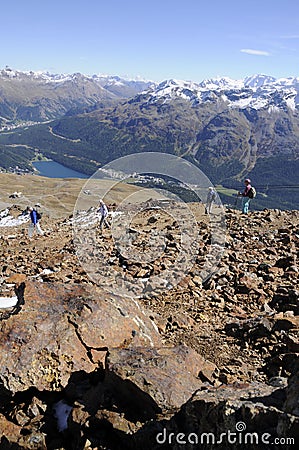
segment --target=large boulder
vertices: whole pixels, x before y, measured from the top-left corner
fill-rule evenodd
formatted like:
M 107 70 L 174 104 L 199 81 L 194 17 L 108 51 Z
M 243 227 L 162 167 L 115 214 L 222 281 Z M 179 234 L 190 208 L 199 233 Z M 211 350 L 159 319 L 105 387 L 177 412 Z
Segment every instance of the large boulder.
M 12 393 L 34 387 L 40 390 L 59 390 L 67 385 L 70 375 L 78 371 L 92 372 L 104 363 L 106 351 L 112 347 L 161 346 L 160 336 L 154 324 L 142 310 L 137 302 L 111 295 L 94 286 L 82 285 L 66 285 L 46 283 L 28 282 L 19 284 L 17 291 L 19 299 L 17 311 L 6 320 L 0 322 L 1 333 L 0 348 L 0 382 Z
M 171 419 L 153 423 L 149 423 L 135 434 L 134 439 L 137 449 L 141 447 L 155 449 L 170 449 L 179 450 L 183 448 L 211 450 L 218 449 L 226 450 L 231 447 L 235 449 L 249 448 L 253 450 L 266 450 L 270 448 L 277 450 L 281 448 L 293 448 L 298 439 L 299 423 L 299 416 L 286 413 L 283 409 L 285 393 L 282 389 L 262 383 L 246 383 L 244 384 L 236 384 L 201 390 L 194 394 Z
M 154 348 L 138 348 L 116 349 L 111 350 L 107 359 L 107 378 L 112 379 L 114 383 L 122 387 L 122 395 L 130 395 L 129 392 L 133 392 L 135 387 L 140 392 L 147 394 L 156 404 L 160 411 L 181 407 L 192 395 L 196 391 L 202 387 L 204 383 L 208 382 L 213 383 L 217 369 L 213 363 L 207 361 L 194 350 L 184 345 L 174 347 Z M 122 380 L 122 383 L 116 383 L 116 379 Z

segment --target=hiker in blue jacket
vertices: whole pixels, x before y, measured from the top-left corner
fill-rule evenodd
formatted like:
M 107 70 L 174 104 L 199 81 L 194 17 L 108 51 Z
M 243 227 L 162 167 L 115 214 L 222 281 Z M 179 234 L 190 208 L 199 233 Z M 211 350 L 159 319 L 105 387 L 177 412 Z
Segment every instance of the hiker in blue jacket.
M 39 224 L 39 217 L 37 211 L 31 207 L 27 207 L 29 208 L 27 209 L 30 216 L 30 222 L 28 230 L 29 237 L 31 238 L 36 230 L 39 235 L 43 235 L 44 233 L 41 228 Z

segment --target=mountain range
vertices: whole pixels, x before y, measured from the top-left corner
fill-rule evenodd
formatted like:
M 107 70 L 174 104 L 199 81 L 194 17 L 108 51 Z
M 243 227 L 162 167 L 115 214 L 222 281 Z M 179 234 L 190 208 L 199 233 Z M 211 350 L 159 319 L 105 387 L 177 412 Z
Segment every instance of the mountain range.
M 7 68 L 0 72 L 0 112 L 2 127 L 0 142 L 1 166 L 6 168 L 15 164 L 30 168 L 30 161 L 37 152 L 79 171 L 90 174 L 99 167 L 118 157 L 142 151 L 161 151 L 185 157 L 201 168 L 210 178 L 213 183 L 227 187 L 242 188 L 242 178 L 249 176 L 255 181 L 259 194 L 256 203 L 260 207 L 298 208 L 299 138 L 299 77 L 277 78 L 265 75 L 255 75 L 237 81 L 226 77 L 205 80 L 199 83 L 189 81 L 167 80 L 160 83 L 126 80 L 116 77 L 74 75 L 55 75 L 31 72 L 18 72 Z M 23 128 L 10 129 L 21 123 Z M 224 188 L 222 196 L 227 200 Z M 36 122 L 44 122 L 31 127 Z
M 131 97 L 143 90 L 148 88 L 153 83 L 140 80 L 126 80 L 117 76 L 94 75 L 88 76 L 79 73 L 69 74 L 53 74 L 46 72 L 25 72 L 14 70 L 7 67 L 0 71 L 0 129 L 8 129 L 13 126 L 55 119 L 62 116 L 85 112 L 108 105 L 120 99 Z
M 225 77 L 205 80 L 199 83 L 185 81 L 167 80 L 154 87 L 149 91 L 150 95 L 150 101 L 154 102 L 161 98 L 167 101 L 179 97 L 191 102 L 191 104 L 195 106 L 203 103 L 217 101 L 233 108 L 252 108 L 256 110 L 264 108 L 269 108 L 269 113 L 278 108 L 288 107 L 294 110 L 299 103 L 299 78 L 292 77 L 276 79 L 272 77 L 264 75 L 255 75 L 241 80 L 235 80 Z

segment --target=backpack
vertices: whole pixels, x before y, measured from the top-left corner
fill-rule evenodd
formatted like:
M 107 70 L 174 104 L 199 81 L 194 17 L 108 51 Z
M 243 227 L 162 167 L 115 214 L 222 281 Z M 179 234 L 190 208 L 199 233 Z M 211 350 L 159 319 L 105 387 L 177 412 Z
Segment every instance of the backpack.
M 251 199 L 255 198 L 256 196 L 256 189 L 253 187 L 251 187 L 248 193 L 248 197 Z
M 40 212 L 36 211 L 36 216 L 37 220 L 40 220 L 42 218 L 42 214 Z

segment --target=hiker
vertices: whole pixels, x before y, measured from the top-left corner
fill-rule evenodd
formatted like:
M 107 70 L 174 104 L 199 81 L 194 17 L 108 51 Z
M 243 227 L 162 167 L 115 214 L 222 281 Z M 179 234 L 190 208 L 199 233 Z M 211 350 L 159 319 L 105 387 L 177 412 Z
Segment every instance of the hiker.
M 207 201 L 205 209 L 205 214 L 210 214 L 212 210 L 212 205 L 214 201 L 215 203 L 216 197 L 216 192 L 213 187 L 209 187 L 208 190 Z
M 247 214 L 248 212 L 250 200 L 249 192 L 250 193 L 252 188 L 251 184 L 251 180 L 247 178 L 244 182 L 245 186 L 245 188 L 243 192 L 238 191 L 238 195 L 243 197 L 242 208 L 242 212 L 243 214 Z
M 102 230 L 103 224 L 104 224 L 106 228 L 109 228 L 109 225 L 106 219 L 108 215 L 108 209 L 106 205 L 102 199 L 99 202 L 100 208 L 99 206 L 98 212 L 99 212 L 101 216 L 100 223 L 99 228 L 100 226 L 100 230 Z
M 39 235 L 43 235 L 44 233 L 41 228 L 39 224 L 40 214 L 32 207 L 28 207 L 27 210 L 30 215 L 31 223 L 30 221 L 28 232 L 30 238 L 33 236 L 35 229 Z

